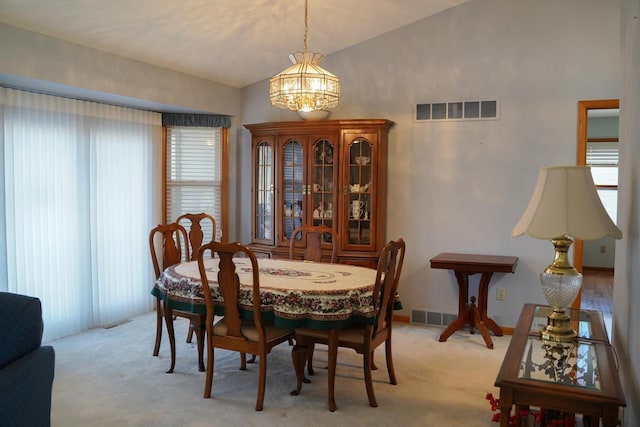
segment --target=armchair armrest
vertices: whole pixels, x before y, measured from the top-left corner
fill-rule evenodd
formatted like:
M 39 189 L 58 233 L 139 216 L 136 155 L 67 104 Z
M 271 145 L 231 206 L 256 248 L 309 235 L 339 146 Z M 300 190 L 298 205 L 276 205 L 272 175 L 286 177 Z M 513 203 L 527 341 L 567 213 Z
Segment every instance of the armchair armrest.
M 20 426 L 50 426 L 50 421 L 52 388 L 54 375 L 55 354 L 52 346 L 42 346 L 17 359 L 0 369 L 0 421 L 0 425 L 19 427 Z

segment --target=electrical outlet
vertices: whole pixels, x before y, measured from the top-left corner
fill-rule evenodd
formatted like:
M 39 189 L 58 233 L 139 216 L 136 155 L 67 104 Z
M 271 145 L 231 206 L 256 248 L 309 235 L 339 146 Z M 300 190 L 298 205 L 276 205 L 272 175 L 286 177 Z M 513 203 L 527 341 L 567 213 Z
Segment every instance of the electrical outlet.
M 500 301 L 504 301 L 505 299 L 505 288 L 499 287 L 496 290 L 496 300 Z

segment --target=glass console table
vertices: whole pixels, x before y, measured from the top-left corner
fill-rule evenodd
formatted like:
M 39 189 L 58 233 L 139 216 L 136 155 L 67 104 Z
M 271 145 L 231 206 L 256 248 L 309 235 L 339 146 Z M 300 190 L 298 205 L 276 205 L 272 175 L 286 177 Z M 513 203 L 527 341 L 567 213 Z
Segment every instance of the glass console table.
M 601 418 L 605 427 L 617 425 L 619 407 L 626 405 L 618 375 L 615 355 L 608 339 L 601 313 L 593 310 L 571 310 L 570 314 L 574 328 L 578 333 L 577 339 L 570 343 L 547 342 L 541 339 L 540 331 L 546 323 L 551 307 L 526 304 L 523 309 L 495 383 L 500 388 L 501 426 L 508 426 L 512 406 L 516 405 L 516 413 L 529 406 L 533 406 L 583 415 L 585 424 L 598 426 Z

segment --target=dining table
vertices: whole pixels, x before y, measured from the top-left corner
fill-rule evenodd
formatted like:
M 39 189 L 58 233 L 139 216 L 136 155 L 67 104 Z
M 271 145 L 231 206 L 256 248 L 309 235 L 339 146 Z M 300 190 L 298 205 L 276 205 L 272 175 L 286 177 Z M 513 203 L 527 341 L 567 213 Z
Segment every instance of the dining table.
M 345 264 L 336 264 L 284 259 L 258 258 L 261 309 L 263 318 L 279 327 L 288 328 L 305 327 L 329 331 L 328 407 L 335 412 L 335 370 L 337 355 L 339 330 L 352 323 L 374 324 L 373 292 L 377 270 L 369 268 Z M 168 308 L 206 314 L 206 306 L 197 261 L 188 261 L 166 268 L 156 282 L 151 293 L 164 301 Z M 248 259 L 236 259 L 236 270 L 240 283 L 240 306 L 248 315 L 252 310 L 251 264 Z M 224 316 L 224 301 L 217 283 L 218 258 L 206 258 L 204 262 L 207 273 L 216 315 Z M 396 296 L 396 307 L 401 306 Z

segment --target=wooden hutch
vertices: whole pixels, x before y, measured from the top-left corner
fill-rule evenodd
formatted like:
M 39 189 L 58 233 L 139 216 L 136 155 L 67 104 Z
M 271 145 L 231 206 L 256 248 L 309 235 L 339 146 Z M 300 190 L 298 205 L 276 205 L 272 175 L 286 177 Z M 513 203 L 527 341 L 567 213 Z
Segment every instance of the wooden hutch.
M 273 257 L 288 257 L 289 240 L 294 229 L 303 224 L 326 225 L 336 230 L 339 237 L 338 262 L 375 268 L 379 254 L 386 242 L 387 158 L 388 132 L 394 122 L 384 119 L 358 119 L 354 120 L 321 120 L 265 123 L 244 125 L 252 133 L 252 219 L 251 248 L 259 255 Z

